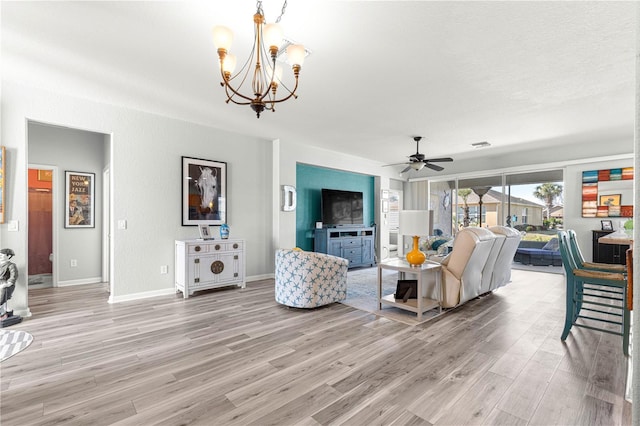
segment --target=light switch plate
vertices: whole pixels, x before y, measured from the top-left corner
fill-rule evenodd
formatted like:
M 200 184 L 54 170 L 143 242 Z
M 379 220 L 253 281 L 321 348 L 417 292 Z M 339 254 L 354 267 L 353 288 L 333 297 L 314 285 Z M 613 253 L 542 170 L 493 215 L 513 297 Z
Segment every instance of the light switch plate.
M 127 228 L 127 221 L 123 219 L 119 220 L 118 219 L 117 225 L 119 230 L 126 230 Z
M 19 221 L 17 220 L 10 220 L 8 223 L 8 231 L 13 232 L 18 232 L 19 230 Z

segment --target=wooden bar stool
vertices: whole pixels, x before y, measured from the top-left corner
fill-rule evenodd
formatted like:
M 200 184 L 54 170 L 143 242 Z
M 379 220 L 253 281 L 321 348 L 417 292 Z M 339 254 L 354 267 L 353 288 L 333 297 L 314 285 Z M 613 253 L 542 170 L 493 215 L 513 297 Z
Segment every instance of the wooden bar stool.
M 626 274 L 599 271 L 580 268 L 577 264 L 571 251 L 568 233 L 564 231 L 559 231 L 558 236 L 561 254 L 566 275 L 567 285 L 565 326 L 561 337 L 562 341 L 566 340 L 572 327 L 575 326 L 622 336 L 623 340 L 623 352 L 625 356 L 629 356 L 630 311 L 628 307 L 628 282 Z M 613 325 L 619 326 L 619 331 L 604 326 Z

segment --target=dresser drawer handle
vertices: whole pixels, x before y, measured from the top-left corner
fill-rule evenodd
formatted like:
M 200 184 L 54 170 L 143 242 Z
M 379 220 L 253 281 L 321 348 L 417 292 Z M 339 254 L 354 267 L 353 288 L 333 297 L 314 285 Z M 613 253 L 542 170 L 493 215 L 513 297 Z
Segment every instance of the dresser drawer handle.
M 201 247 L 199 246 L 195 246 L 194 250 L 197 252 L 201 251 Z
M 234 249 L 237 249 L 238 248 L 238 244 L 236 243 L 234 243 L 233 246 Z
M 217 244 L 215 246 L 215 250 L 220 250 L 221 248 L 221 246 Z

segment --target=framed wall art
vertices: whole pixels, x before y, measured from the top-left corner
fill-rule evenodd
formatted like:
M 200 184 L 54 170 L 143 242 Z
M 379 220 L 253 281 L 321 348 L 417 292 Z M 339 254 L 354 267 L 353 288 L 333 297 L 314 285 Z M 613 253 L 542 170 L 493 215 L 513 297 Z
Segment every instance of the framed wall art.
M 65 171 L 65 219 L 64 228 L 91 228 L 95 227 L 95 173 L 89 173 L 69 171 Z
M 5 147 L 1 145 L 0 150 L 0 224 L 5 223 L 5 162 Z
M 211 225 L 223 225 L 227 220 L 226 163 L 217 161 L 187 157 L 182 156 L 182 226 Z
M 633 191 L 634 167 L 582 171 L 582 217 L 633 217 Z
M 605 195 L 599 195 L 599 206 L 620 206 L 621 194 L 607 194 Z

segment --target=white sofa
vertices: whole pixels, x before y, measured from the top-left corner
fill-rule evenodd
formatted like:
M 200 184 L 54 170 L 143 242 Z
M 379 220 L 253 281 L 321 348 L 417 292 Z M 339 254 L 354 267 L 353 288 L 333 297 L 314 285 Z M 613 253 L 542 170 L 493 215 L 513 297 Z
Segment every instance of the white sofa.
M 301 308 L 314 308 L 346 299 L 348 260 L 327 254 L 286 249 L 278 249 L 275 258 L 275 300 L 279 303 L 292 307 Z
M 494 290 L 510 282 L 511 265 L 520 237 L 518 232 L 510 228 L 500 229 L 496 228 L 494 232 L 487 228 L 469 227 L 459 231 L 454 239 L 452 252 L 443 258 L 433 257 L 429 258 L 442 264 L 441 278 L 443 307 L 448 308 L 460 305 L 476 297 Z M 437 298 L 436 294 L 428 294 L 428 297 Z M 435 292 L 434 286 L 429 286 L 431 292 Z
M 502 226 L 495 226 L 488 228 L 496 235 L 505 235 L 505 240 L 501 248 L 492 273 L 490 289 L 494 290 L 511 282 L 511 271 L 516 251 L 518 248 L 522 237 L 521 233 L 513 228 Z
M 486 263 L 495 241 L 495 234 L 484 228 L 468 227 L 459 231 L 454 240 L 452 252 L 442 260 L 442 277 L 443 307 L 454 307 L 480 295 L 483 272 Z

